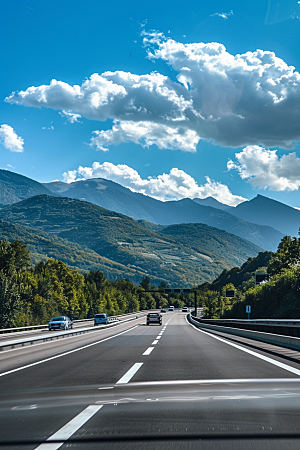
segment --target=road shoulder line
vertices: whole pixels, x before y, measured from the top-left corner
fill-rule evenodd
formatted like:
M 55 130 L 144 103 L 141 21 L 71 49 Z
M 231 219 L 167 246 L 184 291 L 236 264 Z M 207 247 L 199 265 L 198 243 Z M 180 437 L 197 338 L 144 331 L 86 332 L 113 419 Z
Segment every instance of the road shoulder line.
M 268 362 L 296 375 L 300 376 L 300 370 L 286 364 L 280 362 L 268 357 L 255 352 L 251 350 L 245 348 L 239 345 L 232 342 L 230 342 L 220 337 L 210 333 L 198 328 L 192 324 L 186 319 L 187 323 L 191 326 L 196 330 L 222 342 L 233 347 L 238 349 L 267 362 Z
M 45 359 L 17 368 L 1 373 L 0 372 L 0 377 L 19 371 L 28 368 L 59 358 L 63 356 L 71 354 L 84 349 L 88 348 L 106 341 L 119 336 L 132 330 L 136 328 L 138 325 L 135 326 L 130 328 L 129 329 L 109 337 L 96 342 L 68 351 Z

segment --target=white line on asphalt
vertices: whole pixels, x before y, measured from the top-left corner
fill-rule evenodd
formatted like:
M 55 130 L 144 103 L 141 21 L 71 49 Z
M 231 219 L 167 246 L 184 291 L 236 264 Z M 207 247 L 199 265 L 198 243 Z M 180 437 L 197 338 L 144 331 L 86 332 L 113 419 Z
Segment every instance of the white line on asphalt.
M 220 337 L 202 330 L 201 330 L 192 324 L 190 324 L 187 320 L 187 323 L 200 332 L 208 335 L 213 338 L 225 343 L 229 345 L 245 352 L 251 355 L 270 363 L 283 369 L 290 372 L 300 376 L 300 370 L 288 365 L 268 357 L 255 352 L 246 348 L 242 347 L 241 346 L 228 341 Z
M 10 370 L 6 372 L 0 373 L 0 377 L 19 371 L 39 364 L 59 358 L 63 356 L 71 354 L 81 350 L 84 349 L 88 348 L 101 343 L 128 332 L 138 327 L 138 325 L 137 324 L 136 326 L 124 331 L 109 337 L 93 343 L 68 351 L 64 353 L 35 362 L 15 369 Z
M 149 347 L 143 354 L 143 356 L 146 356 L 151 355 L 149 354 L 153 351 L 154 347 Z
M 60 448 L 64 443 L 64 442 L 55 443 L 51 443 L 52 439 L 57 441 L 61 440 L 64 441 L 68 439 L 80 428 L 96 413 L 101 409 L 103 405 L 90 405 L 59 430 L 47 439 L 49 442 L 42 444 L 35 449 L 38 450 L 56 450 Z
M 152 343 L 152 345 L 156 345 L 159 341 L 160 340 L 154 340 Z
M 61 344 L 61 339 L 58 339 L 54 340 L 47 340 L 46 342 L 36 343 L 33 345 L 36 347 L 41 345 L 52 344 Z M 14 352 L 22 350 L 22 351 L 32 347 L 29 346 L 27 345 L 25 346 L 19 347 L 7 350 L 5 350 L 5 354 L 7 354 L 9 352 Z M 70 337 L 72 337 L 72 340 L 76 338 L 82 338 L 82 334 L 78 334 Z M 99 332 L 99 329 L 95 329 L 94 331 L 90 331 L 87 336 L 91 336 L 93 333 L 98 332 Z M 121 323 L 119 323 L 115 325 L 114 328 L 119 326 L 123 324 Z M 145 330 L 140 333 L 140 334 L 144 333 Z M 0 343 L 0 348 L 1 346 L 1 341 Z M 139 320 L 137 319 L 132 319 L 135 320 Z M 106 329 L 104 328 L 103 328 L 104 330 Z M 75 330 L 76 332 L 76 327 Z
M 156 338 L 158 340 L 162 337 L 158 335 Z
M 129 382 L 130 380 L 135 374 L 143 364 L 144 363 L 135 363 L 116 384 L 125 384 Z

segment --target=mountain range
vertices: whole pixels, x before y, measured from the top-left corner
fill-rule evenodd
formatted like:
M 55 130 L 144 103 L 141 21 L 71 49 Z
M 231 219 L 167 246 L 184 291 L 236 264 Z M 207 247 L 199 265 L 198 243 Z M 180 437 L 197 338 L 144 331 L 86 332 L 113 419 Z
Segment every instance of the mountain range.
M 144 220 L 155 224 L 168 225 L 182 223 L 203 223 L 226 231 L 248 240 L 267 250 L 275 251 L 283 235 L 297 235 L 300 224 L 300 211 L 287 205 L 260 195 L 249 201 L 243 202 L 236 207 L 232 207 L 223 204 L 211 197 L 204 199 L 185 199 L 178 201 L 163 202 L 142 194 L 136 193 L 112 181 L 99 178 L 78 181 L 71 183 L 55 182 L 42 184 L 23 176 L 7 170 L 0 170 L 0 202 L 2 206 L 11 204 L 34 195 L 42 194 L 62 196 L 88 201 L 102 207 L 128 216 L 138 220 Z
M 57 254 L 62 261 L 67 257 L 77 267 L 86 269 L 88 265 L 97 268 L 102 264 L 101 270 L 111 278 L 124 268 L 123 275 L 132 280 L 141 280 L 143 276 L 148 275 L 158 283 L 162 281 L 172 285 L 191 286 L 214 278 L 224 269 L 241 263 L 250 256 L 254 256 L 262 249 L 250 242 L 221 230 L 202 224 L 186 224 L 167 226 L 154 225 L 155 231 L 127 216 L 103 208 L 85 201 L 56 196 L 38 195 L 5 207 L 0 210 L 0 219 L 2 223 L 0 230 L 0 238 L 15 239 L 18 234 L 22 237 L 22 242 L 27 243 L 29 239 L 33 253 L 47 257 Z M 13 236 L 9 235 L 10 223 Z M 76 258 L 76 254 L 80 254 L 80 258 Z M 68 243 L 72 244 L 68 250 Z M 89 254 L 93 254 L 91 260 Z
M 74 182 L 69 184 L 60 182 L 45 183 L 43 186 L 50 190 L 55 194 L 88 201 L 104 208 L 124 214 L 138 220 L 145 220 L 155 224 L 167 225 L 185 223 L 203 223 L 226 231 L 248 240 L 265 249 L 275 251 L 283 235 L 283 233 L 269 225 L 262 225 L 247 221 L 231 212 L 236 208 L 231 208 L 221 204 L 214 199 L 209 199 L 201 204 L 199 202 L 200 199 L 184 199 L 177 201 L 171 201 L 163 202 L 142 194 L 133 192 L 129 189 L 109 180 L 98 178 Z M 211 204 L 213 204 L 219 207 L 212 207 Z
M 136 193 L 112 181 L 99 178 L 77 181 L 69 184 L 57 181 L 50 183 L 40 183 L 27 177 L 5 170 L 0 170 L 0 239 L 20 239 L 29 246 L 33 262 L 51 257 L 62 260 L 70 266 L 80 270 L 101 269 L 109 279 L 125 277 L 137 283 L 146 273 L 158 284 L 162 281 L 175 285 L 197 284 L 211 280 L 222 272 L 242 263 L 262 250 L 275 251 L 284 234 L 297 235 L 300 223 L 300 211 L 279 202 L 260 195 L 235 207 L 222 204 L 212 197 L 163 202 L 142 194 Z

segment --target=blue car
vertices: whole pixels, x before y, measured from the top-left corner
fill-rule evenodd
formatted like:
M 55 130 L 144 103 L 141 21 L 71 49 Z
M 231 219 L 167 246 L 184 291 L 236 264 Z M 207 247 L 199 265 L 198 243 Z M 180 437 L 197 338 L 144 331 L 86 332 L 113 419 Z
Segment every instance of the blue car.
M 101 324 L 107 324 L 109 323 L 109 319 L 107 315 L 108 314 L 102 313 L 98 314 L 96 314 L 94 320 L 94 326 L 97 326 Z
M 64 330 L 71 329 L 73 328 L 73 324 L 69 317 L 63 316 L 59 316 L 61 317 L 55 317 L 50 320 L 48 325 L 49 331 L 62 329 Z

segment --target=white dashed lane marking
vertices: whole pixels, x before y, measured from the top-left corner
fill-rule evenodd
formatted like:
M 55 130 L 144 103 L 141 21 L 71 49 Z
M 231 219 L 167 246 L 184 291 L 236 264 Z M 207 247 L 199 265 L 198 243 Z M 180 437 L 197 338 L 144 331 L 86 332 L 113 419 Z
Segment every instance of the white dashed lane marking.
M 135 374 L 143 364 L 144 363 L 135 363 L 125 374 L 117 383 L 118 384 L 124 384 L 128 383 Z
M 64 441 L 68 439 L 80 428 L 93 416 L 101 409 L 103 405 L 90 405 L 76 416 L 69 422 L 47 439 L 49 442 L 39 445 L 35 450 L 56 450 L 60 448 L 64 443 Z M 62 440 L 62 442 L 50 443 L 54 440 L 57 441 Z
M 153 351 L 154 347 L 150 347 L 142 354 L 145 356 L 151 355 L 149 354 Z

